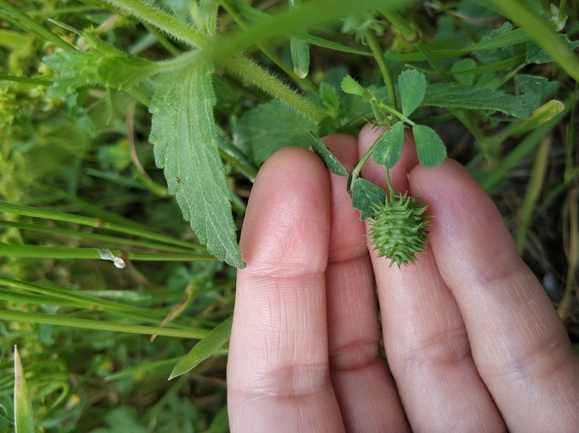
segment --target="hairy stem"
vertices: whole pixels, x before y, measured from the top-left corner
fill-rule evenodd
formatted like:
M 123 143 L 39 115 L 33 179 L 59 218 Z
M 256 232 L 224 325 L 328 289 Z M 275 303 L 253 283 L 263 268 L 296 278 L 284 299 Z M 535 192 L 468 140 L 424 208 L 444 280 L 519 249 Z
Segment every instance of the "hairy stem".
M 211 40 L 206 35 L 182 22 L 157 8 L 146 3 L 141 0 L 105 0 L 106 2 L 127 12 L 144 22 L 151 24 L 167 34 L 192 46 L 201 48 L 207 46 Z
M 284 84 L 278 79 L 243 55 L 237 55 L 229 59 L 224 59 L 221 63 L 233 74 L 240 78 L 248 81 L 312 119 L 317 122 L 321 121 L 326 116 L 325 112 L 295 92 Z

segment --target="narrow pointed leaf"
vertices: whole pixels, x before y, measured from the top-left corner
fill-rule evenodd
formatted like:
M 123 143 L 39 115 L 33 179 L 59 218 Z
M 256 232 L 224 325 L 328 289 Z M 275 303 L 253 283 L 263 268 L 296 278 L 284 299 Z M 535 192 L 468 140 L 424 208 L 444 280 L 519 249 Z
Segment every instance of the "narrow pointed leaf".
M 14 373 L 15 377 L 14 386 L 14 409 L 15 433 L 34 433 L 34 418 L 31 399 L 29 389 L 24 376 L 24 371 L 17 347 L 15 345 L 14 350 Z
M 360 211 L 360 219 L 365 220 L 373 216 L 372 204 L 379 203 L 384 203 L 386 199 L 386 194 L 384 190 L 366 180 L 358 177 L 351 185 L 352 195 L 352 201 L 353 207 Z
M 304 78 L 308 75 L 310 66 L 310 51 L 309 44 L 306 42 L 304 40 L 292 37 L 290 40 L 290 49 L 294 71 L 300 78 Z
M 324 143 L 312 134 L 310 134 L 310 145 L 315 153 L 322 159 L 327 167 L 335 174 L 341 176 L 348 176 L 349 172 L 333 154 L 329 150 Z
M 401 102 L 402 106 L 402 113 L 408 118 L 423 102 L 425 95 L 427 86 L 427 82 L 424 74 L 415 70 L 406 70 L 400 74 L 398 81 L 400 89 Z
M 441 164 L 447 156 L 446 147 L 435 130 L 427 126 L 421 125 L 417 125 L 413 127 L 413 132 L 419 161 L 421 165 L 427 168 L 435 167 Z
M 386 130 L 380 135 L 376 141 L 373 156 L 374 160 L 379 164 L 385 165 L 388 168 L 393 168 L 400 159 L 404 143 L 405 131 L 403 122 L 398 122 L 393 126 Z
M 494 90 L 456 83 L 438 83 L 429 85 L 422 105 L 427 106 L 434 106 L 446 108 L 458 108 L 478 110 L 490 110 L 499 111 L 520 118 L 527 118 L 532 115 L 532 111 L 523 97 L 510 95 L 498 90 Z
M 201 362 L 216 353 L 229 339 L 231 333 L 232 317 L 230 317 L 214 328 L 209 334 L 197 343 L 185 357 L 176 364 L 170 375 L 169 380 L 181 375 L 191 370 Z
M 153 115 L 150 141 L 155 145 L 154 152 L 157 166 L 164 169 L 169 193 L 175 195 L 185 220 L 189 221 L 200 242 L 206 245 L 209 251 L 218 258 L 237 268 L 244 268 L 236 238 L 236 229 L 233 221 L 230 200 L 231 196 L 227 184 L 223 166 L 218 151 L 218 140 L 213 113 L 213 105 L 215 101 L 212 84 L 213 65 L 202 62 L 198 62 L 185 70 L 180 70 L 166 75 L 162 75 L 149 109 Z

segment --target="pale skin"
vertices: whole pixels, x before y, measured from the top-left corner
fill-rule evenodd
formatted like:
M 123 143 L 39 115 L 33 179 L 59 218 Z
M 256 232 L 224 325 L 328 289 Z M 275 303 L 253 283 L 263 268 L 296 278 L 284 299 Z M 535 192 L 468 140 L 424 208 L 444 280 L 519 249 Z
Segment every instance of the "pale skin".
M 228 406 L 231 431 L 252 433 L 299 432 L 565 432 L 579 432 L 579 361 L 562 324 L 540 283 L 518 256 L 511 237 L 495 205 L 463 167 L 449 159 L 433 170 L 419 166 L 411 137 L 398 164 L 390 173 L 395 190 L 406 191 L 430 203 L 431 239 L 415 265 L 398 268 L 368 248 L 367 226 L 361 221 L 346 191 L 346 178 L 331 174 L 316 155 L 304 149 L 286 148 L 273 155 L 263 166 L 252 190 L 239 244 L 247 267 L 239 272 L 228 368 Z M 380 133 L 367 125 L 357 139 L 343 135 L 326 136 L 324 142 L 349 170 Z M 384 170 L 370 161 L 362 172 L 364 178 L 385 188 Z M 379 340 L 383 336 L 387 364 L 379 354 Z

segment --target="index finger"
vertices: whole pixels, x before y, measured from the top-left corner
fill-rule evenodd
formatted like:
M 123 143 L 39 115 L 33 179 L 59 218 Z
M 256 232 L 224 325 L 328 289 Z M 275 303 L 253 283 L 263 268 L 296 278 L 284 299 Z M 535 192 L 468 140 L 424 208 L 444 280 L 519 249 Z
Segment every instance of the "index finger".
M 237 290 L 228 366 L 228 406 L 232 431 L 257 432 L 344 431 L 339 409 L 330 381 L 326 316 L 325 272 L 328 259 L 329 225 L 330 210 L 327 173 L 317 155 L 303 149 L 287 148 L 276 153 L 265 163 L 257 177 L 249 202 L 242 232 L 240 246 L 247 267 L 238 272 Z

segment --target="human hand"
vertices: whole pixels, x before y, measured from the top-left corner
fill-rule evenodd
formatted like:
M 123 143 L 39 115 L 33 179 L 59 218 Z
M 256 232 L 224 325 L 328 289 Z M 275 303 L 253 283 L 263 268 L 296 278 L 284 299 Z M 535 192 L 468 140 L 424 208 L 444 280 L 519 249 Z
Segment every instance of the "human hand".
M 431 170 L 419 166 L 413 144 L 407 142 L 402 158 L 390 174 L 394 188 L 400 192 L 407 190 L 429 203 L 432 239 L 415 265 L 399 268 L 367 248 L 366 228 L 345 190 L 346 178 L 330 175 L 316 155 L 303 149 L 289 148 L 277 152 L 263 166 L 253 187 L 239 245 L 247 267 L 239 272 L 228 368 L 228 409 L 233 432 L 400 432 L 404 431 L 579 432 L 579 360 L 556 313 L 539 282 L 519 258 L 510 235 L 492 201 L 462 166 L 450 160 Z M 324 142 L 349 170 L 378 136 L 368 125 L 357 139 L 341 135 L 327 137 Z M 365 178 L 385 188 L 384 170 L 369 162 L 362 172 Z M 388 366 L 379 355 L 379 313 Z

